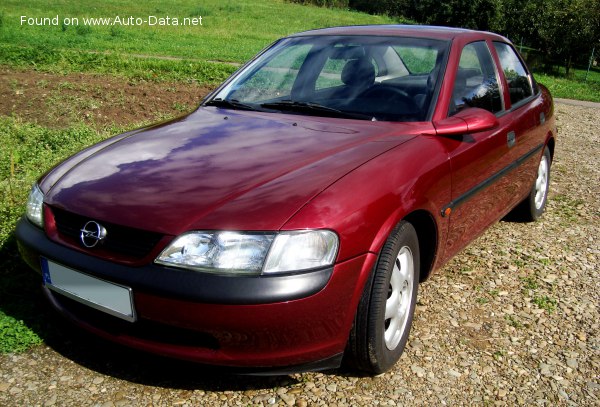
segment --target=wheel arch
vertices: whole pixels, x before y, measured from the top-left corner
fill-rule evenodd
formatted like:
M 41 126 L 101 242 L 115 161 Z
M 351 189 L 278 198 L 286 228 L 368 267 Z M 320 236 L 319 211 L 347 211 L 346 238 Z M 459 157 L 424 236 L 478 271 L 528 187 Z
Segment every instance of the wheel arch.
M 433 215 L 428 211 L 424 209 L 418 209 L 403 215 L 391 216 L 380 230 L 379 234 L 374 241 L 374 245 L 371 251 L 379 254 L 386 240 L 397 224 L 404 220 L 410 223 L 416 230 L 419 243 L 420 255 L 420 264 L 419 277 L 420 282 L 427 280 L 433 270 L 438 252 L 439 238 L 438 226 L 435 221 Z
M 438 229 L 433 217 L 430 213 L 424 210 L 417 210 L 404 217 L 404 220 L 412 224 L 416 231 L 419 243 L 420 257 L 420 282 L 427 280 L 432 273 L 438 246 Z
M 546 144 L 550 152 L 551 163 L 552 162 L 554 161 L 555 139 L 550 133 Z

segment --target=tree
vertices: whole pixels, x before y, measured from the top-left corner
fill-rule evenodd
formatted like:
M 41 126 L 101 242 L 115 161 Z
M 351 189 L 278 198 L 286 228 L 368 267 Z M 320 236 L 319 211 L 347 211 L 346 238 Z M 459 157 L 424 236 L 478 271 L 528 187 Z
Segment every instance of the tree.
M 349 7 L 372 14 L 386 14 L 392 16 L 403 16 L 425 24 L 459 27 L 483 30 L 496 30 L 500 28 L 502 4 L 501 0 L 448 0 L 440 2 L 439 0 L 349 0 Z
M 497 31 L 502 28 L 502 4 L 500 0 L 449 0 L 440 2 L 435 0 L 414 0 L 415 18 L 427 24 L 467 28 L 481 30 L 488 30 Z
M 396 17 L 409 17 L 409 12 L 412 6 L 413 0 L 349 0 L 349 7 L 353 9 L 371 14 L 381 14 Z
M 527 45 L 539 49 L 546 54 L 546 60 L 563 64 L 568 75 L 574 61 L 586 62 L 594 46 L 600 48 L 600 0 L 421 0 L 292 0 L 299 2 L 310 2 L 322 5 L 346 5 L 351 8 L 373 14 L 385 14 L 395 17 L 404 17 L 420 23 L 426 24 L 459 27 L 500 32 L 518 44 L 523 40 Z
M 548 57 L 564 64 L 567 76 L 570 71 L 575 60 L 588 58 L 592 49 L 600 43 L 600 0 L 505 0 L 505 17 L 506 25 L 503 31 L 510 38 L 514 40 L 524 38 L 529 45 L 546 53 Z

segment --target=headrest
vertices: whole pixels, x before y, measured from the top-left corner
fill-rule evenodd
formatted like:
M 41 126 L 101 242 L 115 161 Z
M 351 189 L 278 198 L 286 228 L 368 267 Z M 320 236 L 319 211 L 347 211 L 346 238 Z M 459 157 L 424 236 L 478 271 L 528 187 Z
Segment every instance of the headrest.
M 358 59 L 353 59 L 348 61 L 342 70 L 341 79 L 346 85 L 353 86 L 365 86 L 365 87 L 373 85 L 375 78 L 375 69 L 372 63 L 366 58 L 362 58 Z
M 472 76 L 469 71 L 470 70 L 462 69 L 458 69 L 455 79 L 455 89 L 459 89 L 457 88 L 463 89 L 466 87 L 467 83 L 467 78 L 471 76 Z

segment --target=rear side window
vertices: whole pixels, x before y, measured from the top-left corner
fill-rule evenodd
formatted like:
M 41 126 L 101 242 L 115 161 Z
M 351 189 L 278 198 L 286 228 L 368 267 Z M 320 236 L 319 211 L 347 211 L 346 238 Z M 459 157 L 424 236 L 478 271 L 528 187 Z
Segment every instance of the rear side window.
M 498 42 L 494 42 L 494 46 L 498 55 L 502 69 L 506 78 L 509 90 L 511 104 L 515 105 L 533 95 L 532 83 L 529 74 L 513 48 L 509 44 Z
M 484 40 L 466 45 L 463 49 L 455 79 L 454 87 L 449 114 L 452 115 L 467 107 L 475 107 L 484 109 L 494 113 L 502 111 L 503 107 L 494 64 L 489 50 Z

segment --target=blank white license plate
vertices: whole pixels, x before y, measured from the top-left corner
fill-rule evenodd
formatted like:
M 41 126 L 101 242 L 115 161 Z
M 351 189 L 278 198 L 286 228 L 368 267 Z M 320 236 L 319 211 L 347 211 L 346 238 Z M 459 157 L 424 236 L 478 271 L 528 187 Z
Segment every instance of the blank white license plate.
M 74 300 L 104 312 L 131 322 L 136 321 L 136 316 L 133 301 L 132 289 L 91 276 L 42 258 L 42 268 L 44 283 L 46 287 L 58 293 L 66 296 Z

